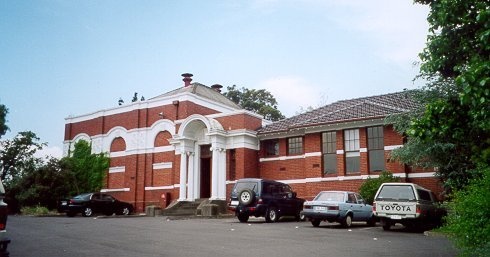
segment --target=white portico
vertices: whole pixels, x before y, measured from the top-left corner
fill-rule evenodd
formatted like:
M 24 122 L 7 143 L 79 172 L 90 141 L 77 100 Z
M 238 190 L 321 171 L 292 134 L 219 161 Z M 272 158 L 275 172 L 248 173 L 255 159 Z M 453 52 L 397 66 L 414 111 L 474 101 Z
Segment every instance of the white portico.
M 179 201 L 192 201 L 202 198 L 208 198 L 211 200 L 226 200 L 226 133 L 219 122 L 211 118 L 206 117 L 202 115 L 195 114 L 190 116 L 184 120 L 179 129 L 178 133 L 174 137 L 172 142 L 176 147 L 177 155 L 179 150 L 181 158 L 180 163 L 180 176 Z

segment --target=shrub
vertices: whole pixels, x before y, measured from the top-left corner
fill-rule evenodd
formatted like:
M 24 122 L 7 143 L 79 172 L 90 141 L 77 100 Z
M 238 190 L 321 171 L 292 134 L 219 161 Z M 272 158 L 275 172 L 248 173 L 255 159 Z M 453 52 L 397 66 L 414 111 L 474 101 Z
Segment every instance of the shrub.
M 38 216 L 42 215 L 46 215 L 50 213 L 48 208 L 41 206 L 33 206 L 29 207 L 22 207 L 21 209 L 21 213 L 24 215 L 34 215 Z
M 372 204 L 376 193 L 381 184 L 387 182 L 398 182 L 400 178 L 393 176 L 392 172 L 386 171 L 382 171 L 378 178 L 374 178 L 368 177 L 366 181 L 362 184 L 359 190 L 360 195 L 362 196 L 367 203 Z
M 485 169 L 480 169 L 483 174 L 481 178 L 472 180 L 466 187 L 461 190 L 457 191 L 453 194 L 453 201 L 448 203 L 449 211 L 446 220 L 446 225 L 440 230 L 447 232 L 456 244 L 456 246 L 462 250 L 461 256 L 487 256 L 490 251 L 490 224 L 488 220 L 490 209 L 490 168 L 488 167 Z

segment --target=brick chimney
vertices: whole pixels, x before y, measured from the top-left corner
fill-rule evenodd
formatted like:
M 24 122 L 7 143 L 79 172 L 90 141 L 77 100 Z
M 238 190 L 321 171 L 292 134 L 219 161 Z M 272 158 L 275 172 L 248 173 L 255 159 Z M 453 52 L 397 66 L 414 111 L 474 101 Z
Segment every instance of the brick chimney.
M 184 73 L 183 75 L 182 73 L 182 77 L 184 77 L 183 82 L 184 80 L 184 87 L 186 87 L 190 86 L 190 82 L 191 83 L 193 74 L 188 73 Z
M 219 93 L 221 93 L 221 88 L 224 86 L 217 84 L 215 84 L 211 86 L 212 89 Z

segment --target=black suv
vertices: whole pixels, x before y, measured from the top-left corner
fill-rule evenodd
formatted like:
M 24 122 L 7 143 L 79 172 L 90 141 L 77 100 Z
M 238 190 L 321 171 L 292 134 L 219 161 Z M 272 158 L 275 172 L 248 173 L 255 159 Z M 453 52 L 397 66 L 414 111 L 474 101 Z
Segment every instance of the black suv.
M 261 179 L 248 178 L 246 179 L 239 179 L 234 186 L 231 194 L 229 208 L 230 210 L 234 211 L 240 222 L 247 222 L 250 216 L 261 217 L 265 217 L 266 222 L 275 222 L 282 216 L 294 216 L 299 221 L 301 217 L 300 213 L 303 207 L 304 199 L 298 198 L 289 185 L 277 181 Z

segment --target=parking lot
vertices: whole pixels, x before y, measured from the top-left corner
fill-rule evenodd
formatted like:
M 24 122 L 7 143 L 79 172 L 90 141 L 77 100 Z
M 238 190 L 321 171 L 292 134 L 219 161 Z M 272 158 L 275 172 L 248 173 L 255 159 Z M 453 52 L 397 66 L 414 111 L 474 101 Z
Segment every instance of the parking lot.
M 239 223 L 236 218 L 216 219 L 169 219 L 162 217 L 128 217 L 118 218 L 114 217 L 86 218 L 79 216 L 71 218 L 65 217 L 41 217 L 9 216 L 8 225 L 8 234 L 12 241 L 8 249 L 12 256 L 176 256 L 399 256 L 455 256 L 457 252 L 447 238 L 440 236 L 427 236 L 422 233 L 408 231 L 400 227 L 386 232 L 380 226 L 368 227 L 362 223 L 356 224 L 350 229 L 345 229 L 334 223 L 330 224 L 324 223 L 318 228 L 313 228 L 309 222 L 282 221 L 277 223 L 265 223 L 263 219 L 252 219 L 247 223 Z

